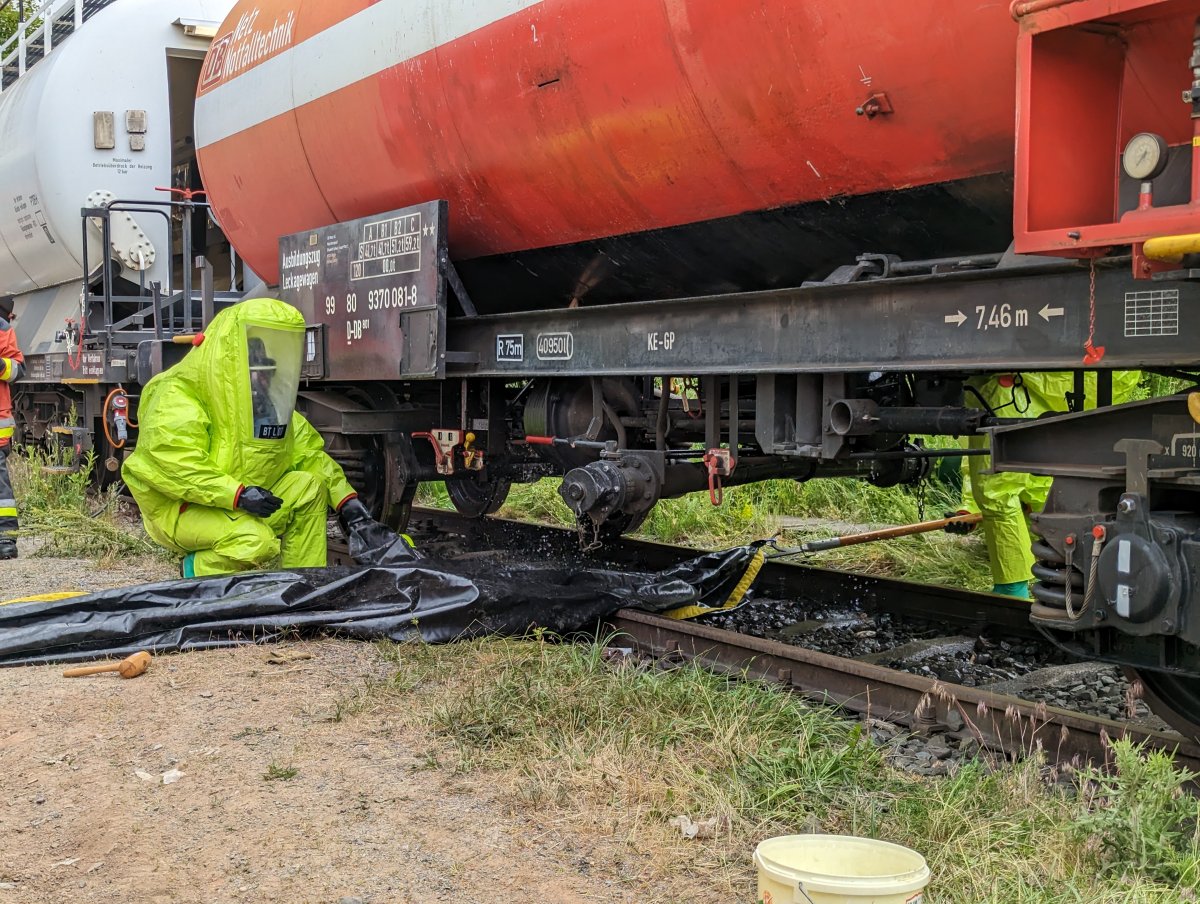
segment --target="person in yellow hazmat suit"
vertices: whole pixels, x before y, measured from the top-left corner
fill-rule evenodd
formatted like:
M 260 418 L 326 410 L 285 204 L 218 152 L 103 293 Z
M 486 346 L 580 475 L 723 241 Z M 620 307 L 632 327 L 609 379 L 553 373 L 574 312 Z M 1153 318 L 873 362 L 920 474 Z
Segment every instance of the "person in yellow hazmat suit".
M 181 362 L 153 378 L 140 396 L 138 440 L 121 473 L 140 509 L 147 534 L 157 543 L 184 556 L 181 572 L 186 577 L 225 574 L 277 565 L 283 568 L 321 567 L 327 564 L 326 520 L 328 507 L 337 510 L 345 528 L 370 520 L 370 514 L 336 462 L 325 452 L 322 437 L 295 408 L 300 376 L 305 326 L 301 312 L 279 300 L 254 298 L 220 311 Z
M 992 593 L 1028 599 L 1033 562 L 1028 516 L 1044 507 L 1054 478 L 1022 473 L 987 473 L 991 466 L 990 456 L 972 456 L 967 459 L 967 474 L 964 483 L 964 512 L 977 512 L 983 515 L 982 525 L 994 584 Z M 1009 373 L 971 379 L 969 384 L 977 391 L 982 402 L 998 416 L 1006 418 L 1037 418 L 1049 412 L 1066 412 L 1067 395 L 1074 387 L 1073 373 L 1050 373 Z M 1140 372 L 1113 372 L 1113 404 L 1130 400 L 1139 382 Z M 1096 404 L 1096 375 L 1089 372 L 1085 381 L 1085 407 L 1094 408 Z M 988 449 L 989 437 L 983 435 L 969 437 L 968 448 Z

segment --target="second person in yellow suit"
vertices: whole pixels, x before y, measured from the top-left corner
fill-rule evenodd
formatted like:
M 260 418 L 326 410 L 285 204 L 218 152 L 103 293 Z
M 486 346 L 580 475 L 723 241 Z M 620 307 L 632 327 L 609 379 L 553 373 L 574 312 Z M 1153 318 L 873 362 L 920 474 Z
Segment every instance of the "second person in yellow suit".
M 985 473 L 991 466 L 990 456 L 968 457 L 968 486 L 964 487 L 964 508 L 983 514 L 982 525 L 994 584 L 992 592 L 1028 599 L 1033 561 L 1028 516 L 1044 507 L 1053 478 L 1022 473 Z M 1067 395 L 1074 387 L 1073 373 L 1000 374 L 973 379 L 970 383 L 979 393 L 984 403 L 1000 417 L 1036 418 L 1050 412 L 1066 412 Z M 1113 372 L 1113 403 L 1118 404 L 1131 399 L 1139 381 L 1139 372 Z M 1086 379 L 1085 407 L 1094 408 L 1096 404 L 1096 375 L 1089 373 Z M 986 449 L 990 440 L 986 435 L 969 437 L 969 448 Z
M 327 563 L 326 518 L 329 507 L 338 511 L 347 526 L 371 518 L 339 466 L 324 450 L 323 438 L 295 408 L 300 375 L 305 323 L 298 310 L 273 298 L 245 301 L 217 313 L 199 343 L 181 362 L 149 381 L 140 399 L 138 444 L 122 468 L 123 478 L 139 506 L 146 531 L 157 543 L 184 556 L 182 571 L 185 577 L 223 574 L 278 565 L 283 568 L 320 567 Z

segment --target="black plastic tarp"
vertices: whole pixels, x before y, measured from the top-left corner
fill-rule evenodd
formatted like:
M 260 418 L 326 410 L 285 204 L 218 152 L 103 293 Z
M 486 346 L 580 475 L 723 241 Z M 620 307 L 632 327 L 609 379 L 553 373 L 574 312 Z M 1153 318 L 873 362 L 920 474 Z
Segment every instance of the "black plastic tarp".
M 394 561 L 399 563 L 235 575 L 155 583 L 48 602 L 17 603 L 0 607 L 0 665 L 64 662 L 149 651 L 190 650 L 274 641 L 285 637 L 330 635 L 359 639 L 419 640 L 436 643 L 484 635 L 524 635 L 536 627 L 563 634 L 585 629 L 619 608 L 636 607 L 658 611 L 689 604 L 721 605 L 743 573 L 754 552 L 749 546 L 706 555 L 658 573 L 631 573 L 574 564 L 517 564 L 484 560 L 439 562 L 415 558 L 385 536 L 383 546 L 356 545 L 361 560 Z

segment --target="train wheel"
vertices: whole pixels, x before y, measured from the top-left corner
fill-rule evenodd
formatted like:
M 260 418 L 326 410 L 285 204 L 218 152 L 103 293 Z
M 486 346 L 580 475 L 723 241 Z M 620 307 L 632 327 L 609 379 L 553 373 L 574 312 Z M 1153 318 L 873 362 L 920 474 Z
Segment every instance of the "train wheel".
M 495 512 L 503 505 L 511 489 L 511 482 L 503 478 L 485 480 L 466 479 L 446 481 L 446 488 L 450 499 L 456 510 L 467 517 L 480 518 Z
M 414 500 L 419 484 L 415 483 L 406 483 L 401 486 L 396 487 L 389 493 L 379 521 L 397 532 L 402 532 L 407 529 Z
M 1200 678 L 1177 676 L 1157 672 L 1126 669 L 1125 673 L 1131 682 L 1140 681 L 1143 688 L 1143 698 L 1154 714 L 1189 739 L 1200 741 Z

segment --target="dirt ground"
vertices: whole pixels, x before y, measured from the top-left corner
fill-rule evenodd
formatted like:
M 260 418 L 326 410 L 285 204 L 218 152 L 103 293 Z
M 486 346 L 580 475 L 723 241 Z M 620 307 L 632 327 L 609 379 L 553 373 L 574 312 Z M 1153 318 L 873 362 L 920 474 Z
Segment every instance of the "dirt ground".
M 84 559 L 40 558 L 34 554 L 42 545 L 39 538 L 21 537 L 18 541 L 20 557 L 12 560 L 0 560 L 0 601 L 53 592 L 75 590 L 91 592 L 132 584 L 165 580 L 178 576 L 177 566 L 162 558 L 140 558 L 102 565 Z
M 334 904 L 390 904 L 394 902 L 697 901 L 695 887 L 672 889 L 643 878 L 646 853 L 632 848 L 627 840 L 585 836 L 557 821 L 554 814 L 514 810 L 481 776 L 464 776 L 436 766 L 436 739 L 392 721 L 394 713 L 374 711 L 339 718 L 341 702 L 366 680 L 388 678 L 389 669 L 373 646 L 346 642 L 325 641 L 161 656 L 146 675 L 128 682 L 111 675 L 64 680 L 60 667 L 0 669 L 0 904 L 62 904 L 68 902 L 330 902 Z M 91 589 L 171 576 L 169 565 L 150 561 L 107 571 L 80 562 L 26 558 L 0 564 L 0 580 L 21 595 L 80 587 Z M 271 665 L 267 658 L 279 650 L 312 653 L 312 658 Z

